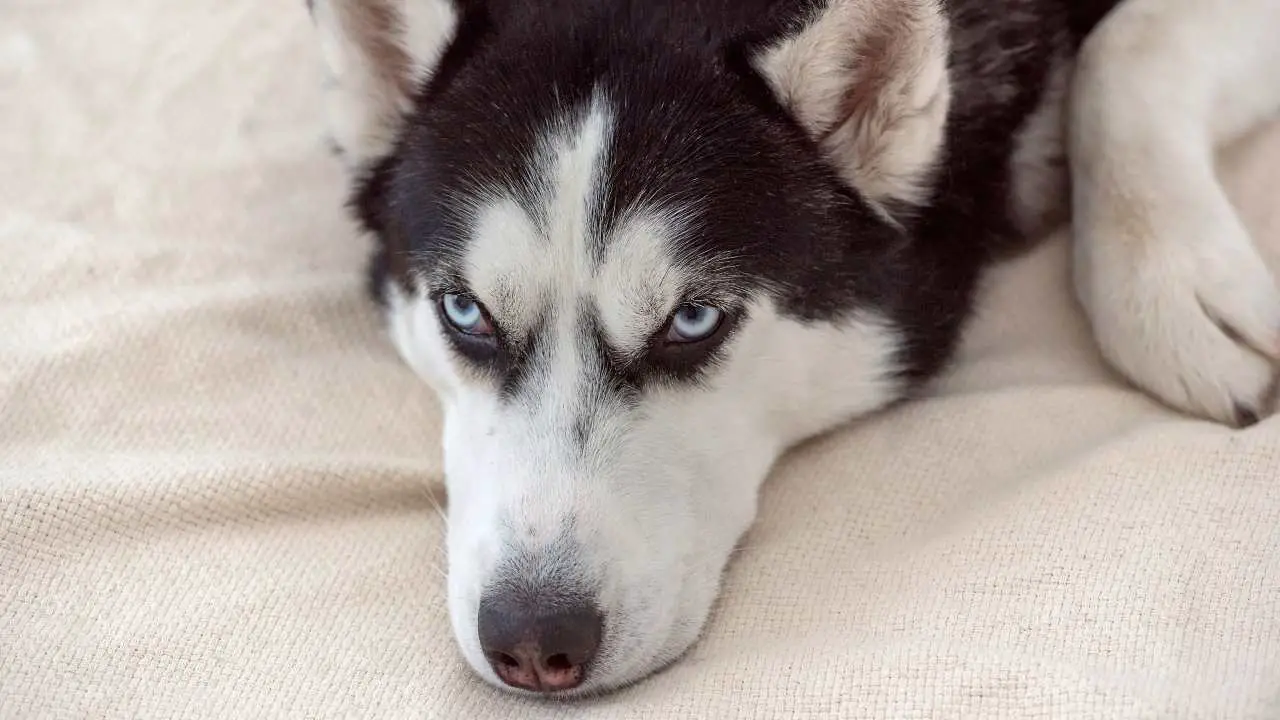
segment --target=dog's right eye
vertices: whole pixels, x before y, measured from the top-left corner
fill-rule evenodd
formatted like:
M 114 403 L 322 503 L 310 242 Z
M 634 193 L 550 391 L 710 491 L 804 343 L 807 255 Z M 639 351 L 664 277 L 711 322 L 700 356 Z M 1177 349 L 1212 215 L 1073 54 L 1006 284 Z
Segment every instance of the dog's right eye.
M 469 295 L 458 293 L 446 293 L 441 296 L 440 305 L 442 314 L 447 321 L 455 330 L 466 335 L 481 337 L 490 337 L 495 333 L 487 312 L 481 303 Z

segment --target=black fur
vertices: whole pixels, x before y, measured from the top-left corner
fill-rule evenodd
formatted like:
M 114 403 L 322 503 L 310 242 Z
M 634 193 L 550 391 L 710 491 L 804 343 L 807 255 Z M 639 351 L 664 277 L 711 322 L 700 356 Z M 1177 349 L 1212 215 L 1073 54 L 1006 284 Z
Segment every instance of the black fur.
M 554 0 L 539 3 L 497 0 L 461 3 L 461 29 L 424 89 L 393 153 L 370 168 L 352 200 L 359 216 L 381 241 L 371 267 L 375 289 L 390 278 L 408 283 L 410 260 L 440 282 L 457 273 L 466 215 L 451 199 L 497 185 L 515 189 L 532 212 L 545 182 L 531 158 L 537 141 L 554 124 L 574 121 L 594 92 L 602 91 L 616 113 L 597 229 L 603 231 L 643 199 L 657 198 L 699 211 L 682 253 L 690 258 L 724 258 L 724 285 L 768 291 L 787 314 L 802 320 L 837 320 L 855 308 L 875 309 L 895 322 L 908 337 L 900 359 L 901 374 L 914 386 L 938 373 L 951 357 L 984 267 L 1024 244 L 1008 212 L 1011 177 L 1008 162 L 1018 130 L 1040 101 L 1054 53 L 1069 53 L 1117 0 L 949 0 L 943 4 L 952 24 L 954 101 L 947 128 L 947 153 L 929 204 L 901 229 L 883 221 L 841 180 L 751 67 L 751 53 L 809 18 L 822 3 L 809 0 Z M 620 383 L 632 388 L 642 383 L 620 370 Z

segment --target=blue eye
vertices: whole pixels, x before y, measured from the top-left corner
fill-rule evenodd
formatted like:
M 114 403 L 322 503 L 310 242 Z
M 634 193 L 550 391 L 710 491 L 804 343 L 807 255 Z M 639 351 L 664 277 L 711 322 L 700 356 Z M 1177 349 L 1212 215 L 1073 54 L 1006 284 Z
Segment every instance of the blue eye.
M 486 336 L 492 334 L 493 330 L 482 305 L 473 298 L 467 295 L 455 293 L 447 293 L 442 296 L 441 304 L 445 317 L 452 326 L 460 332 L 470 335 Z
M 723 318 L 723 311 L 710 306 L 690 303 L 686 303 L 678 307 L 672 317 L 667 335 L 667 341 L 688 343 L 703 340 L 713 335 L 720 326 Z

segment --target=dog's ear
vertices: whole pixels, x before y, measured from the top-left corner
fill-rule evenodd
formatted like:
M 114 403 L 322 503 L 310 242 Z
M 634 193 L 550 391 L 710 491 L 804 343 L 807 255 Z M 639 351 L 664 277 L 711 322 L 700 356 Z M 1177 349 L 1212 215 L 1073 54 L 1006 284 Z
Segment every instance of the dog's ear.
M 950 89 L 948 69 L 948 25 L 937 0 L 830 0 L 820 11 L 754 56 L 754 64 L 779 99 L 823 150 L 847 182 L 883 211 L 925 201 L 931 174 L 943 150 Z
M 330 130 L 349 167 L 358 167 L 388 151 L 411 104 L 414 90 L 429 79 L 456 32 L 460 15 L 452 0 L 306 0 L 319 35 L 321 51 L 331 79 L 327 89 Z

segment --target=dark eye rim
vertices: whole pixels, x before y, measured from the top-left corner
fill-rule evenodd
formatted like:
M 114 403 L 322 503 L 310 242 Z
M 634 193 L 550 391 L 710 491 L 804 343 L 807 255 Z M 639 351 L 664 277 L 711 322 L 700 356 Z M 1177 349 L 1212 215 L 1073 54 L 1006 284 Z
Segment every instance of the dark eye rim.
M 736 333 L 748 313 L 746 307 L 736 302 L 694 296 L 687 298 L 676 305 L 677 308 L 686 304 L 710 305 L 721 312 L 720 322 L 715 331 L 703 338 L 691 341 L 672 341 L 667 339 L 675 313 L 674 309 L 661 327 L 651 337 L 648 351 L 635 370 L 662 383 L 699 383 L 708 371 L 717 366 L 723 359 L 724 348 Z

